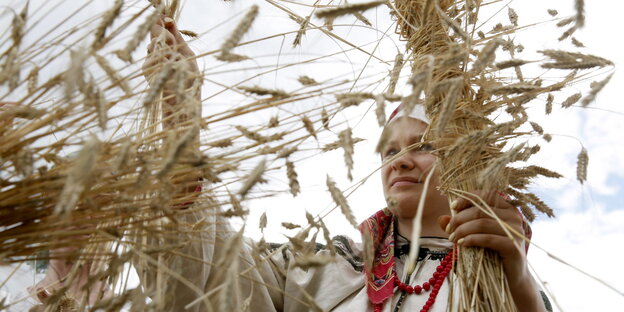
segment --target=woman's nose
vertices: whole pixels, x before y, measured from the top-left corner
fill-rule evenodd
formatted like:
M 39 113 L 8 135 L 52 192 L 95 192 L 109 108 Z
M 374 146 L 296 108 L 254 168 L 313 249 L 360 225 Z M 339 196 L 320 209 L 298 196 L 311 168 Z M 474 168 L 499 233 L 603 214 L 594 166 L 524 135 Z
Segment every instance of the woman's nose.
M 393 161 L 391 165 L 394 170 L 409 170 L 413 169 L 415 164 L 414 163 L 413 159 L 411 159 L 410 154 L 411 153 L 404 153 L 406 154 L 402 155 Z

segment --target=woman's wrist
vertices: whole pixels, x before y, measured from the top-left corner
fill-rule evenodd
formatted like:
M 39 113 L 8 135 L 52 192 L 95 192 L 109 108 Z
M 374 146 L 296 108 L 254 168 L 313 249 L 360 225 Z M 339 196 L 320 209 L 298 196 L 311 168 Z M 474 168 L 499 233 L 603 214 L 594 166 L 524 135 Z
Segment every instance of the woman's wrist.
M 527 271 L 524 276 L 514 281 L 508 281 L 513 299 L 519 312 L 537 312 L 546 311 L 543 300 L 537 287 L 533 279 Z

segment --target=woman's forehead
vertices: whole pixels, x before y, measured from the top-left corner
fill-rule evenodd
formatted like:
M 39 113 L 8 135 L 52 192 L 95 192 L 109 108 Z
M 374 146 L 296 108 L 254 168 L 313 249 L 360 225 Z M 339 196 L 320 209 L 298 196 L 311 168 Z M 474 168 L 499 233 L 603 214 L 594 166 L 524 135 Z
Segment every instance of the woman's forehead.
M 390 124 L 383 130 L 388 132 L 387 145 L 393 145 L 399 143 L 403 143 L 412 144 L 421 141 L 424 134 L 428 126 L 428 125 L 420 120 L 412 118 L 405 118 L 401 117 Z
M 387 126 L 391 132 L 390 136 L 391 138 L 395 137 L 404 136 L 422 136 L 425 132 L 428 126 L 426 123 L 418 119 L 413 118 L 409 117 L 399 117 L 397 120 L 393 121 Z

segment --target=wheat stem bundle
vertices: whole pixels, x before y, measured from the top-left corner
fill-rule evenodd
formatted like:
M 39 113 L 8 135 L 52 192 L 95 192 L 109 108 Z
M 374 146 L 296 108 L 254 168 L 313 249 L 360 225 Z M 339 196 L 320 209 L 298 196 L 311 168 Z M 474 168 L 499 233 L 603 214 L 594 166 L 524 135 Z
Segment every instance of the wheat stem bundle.
M 524 106 L 539 94 L 548 93 L 547 113 L 551 112 L 553 99 L 549 92 L 567 85 L 571 78 L 549 87 L 543 87 L 533 82 L 524 82 L 519 68 L 531 62 L 519 60 L 494 63 L 499 47 L 506 47 L 506 41 L 499 35 L 477 38 L 471 38 L 477 28 L 479 8 L 487 4 L 471 1 L 461 4 L 453 1 L 397 0 L 393 3 L 397 11 L 392 12 L 397 18 L 397 31 L 407 42 L 407 48 L 412 56 L 412 68 L 414 75 L 419 75 L 431 56 L 435 59 L 429 84 L 423 87 L 427 114 L 431 120 L 431 127 L 427 134 L 427 140 L 433 141 L 438 158 L 438 168 L 441 178 L 441 189 L 453 202 L 458 194 L 480 190 L 499 190 L 514 196 L 528 219 L 533 219 L 534 215 L 527 205 L 532 205 L 539 211 L 552 217 L 552 210 L 536 196 L 527 191 L 527 175 L 543 174 L 550 175 L 546 172 L 528 173 L 529 169 L 514 169 L 508 165 L 518 161 L 525 161 L 539 149 L 519 145 L 504 153 L 502 149 L 505 142 L 521 135 L 515 130 L 528 121 Z M 517 311 L 505 278 L 499 256 L 490 250 L 460 246 L 456 275 L 460 311 Z M 541 67 L 574 70 L 611 65 L 610 61 L 591 55 L 561 51 L 547 50 L 541 52 L 554 61 L 546 60 Z M 512 67 L 516 70 L 519 82 L 509 81 L 498 81 L 493 72 Z M 510 8 L 508 12 L 511 25 L 494 27 L 497 32 L 513 32 L 518 23 L 518 15 Z M 503 108 L 513 118 L 508 123 L 496 124 L 488 115 Z M 584 150 L 579 156 L 578 180 L 583 181 L 585 177 L 586 154 Z M 569 107 L 581 99 L 581 93 L 576 93 L 562 103 L 562 107 Z M 576 19 L 578 27 L 583 25 L 582 1 L 577 1 L 578 12 Z M 542 134 L 544 130 L 535 123 L 531 123 L 535 131 Z M 513 59 L 515 46 L 507 49 Z M 474 203 L 478 207 L 487 211 L 487 205 Z M 480 52 L 474 54 L 474 59 L 469 57 L 480 46 Z M 595 83 L 595 89 L 599 89 L 601 84 Z M 513 94 L 520 95 L 509 98 Z

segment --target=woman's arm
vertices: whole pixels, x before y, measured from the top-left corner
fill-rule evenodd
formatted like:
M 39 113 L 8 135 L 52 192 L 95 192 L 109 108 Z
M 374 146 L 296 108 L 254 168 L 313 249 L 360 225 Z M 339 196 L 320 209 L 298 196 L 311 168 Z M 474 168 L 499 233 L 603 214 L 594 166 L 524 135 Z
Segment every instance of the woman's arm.
M 172 19 L 163 17 L 152 28 L 150 34 L 151 39 L 148 49 L 148 54 L 143 65 L 143 72 L 149 83 L 160 73 L 164 65 L 168 63 L 172 66 L 171 77 L 183 77 L 182 86 L 174 79 L 168 79 L 163 88 L 162 119 L 163 131 L 176 131 L 178 137 L 191 129 L 196 132 L 192 141 L 187 145 L 185 157 L 198 157 L 199 151 L 199 121 L 201 117 L 201 79 L 197 64 L 195 60 L 195 55 L 181 36 Z M 74 268 L 75 262 L 65 257 L 70 254 L 78 252 L 73 248 L 53 249 L 50 253 L 51 258 L 46 274 L 43 279 L 34 286 L 29 288 L 29 292 L 34 295 L 43 303 L 60 288 L 68 287 L 67 294 L 78 301 L 82 301 L 84 295 L 89 294 L 88 303 L 93 304 L 99 299 L 109 297 L 112 293 L 109 286 L 103 280 L 92 283 L 88 292 L 83 289 L 88 283 L 91 271 L 92 262 L 86 261 L 80 268 Z M 170 181 L 176 186 L 175 197 L 184 197 L 193 202 L 199 193 L 196 189 L 200 179 L 199 171 L 170 176 Z M 181 86 L 185 96 L 179 96 Z M 73 274 L 72 278 L 68 277 Z
M 525 240 L 520 237 L 509 238 L 497 220 L 489 216 L 479 208 L 474 206 L 470 200 L 464 199 L 458 199 L 450 206 L 456 213 L 452 216 L 442 216 L 439 220 L 440 225 L 450 235 L 449 240 L 465 247 L 478 247 L 487 248 L 497 251 L 501 257 L 504 269 L 513 298 L 519 311 L 546 311 L 545 304 L 539 289 L 529 271 L 526 257 Z M 523 218 L 517 209 L 496 192 L 475 192 L 474 198 L 480 197 L 485 201 L 500 220 L 510 226 L 515 232 L 525 235 L 523 227 Z
M 150 32 L 150 42 L 147 49 L 148 53 L 143 66 L 143 73 L 152 88 L 167 68 L 171 68 L 162 90 L 162 131 L 175 133 L 176 139 L 189 135 L 193 138 L 187 145 L 180 158 L 199 160 L 200 154 L 199 127 L 201 119 L 201 91 L 202 79 L 194 53 L 189 47 L 171 18 L 163 17 L 152 28 Z M 178 185 L 177 196 L 197 195 L 196 187 L 201 177 L 201 172 L 197 170 L 174 175 L 169 179 L 174 185 Z

